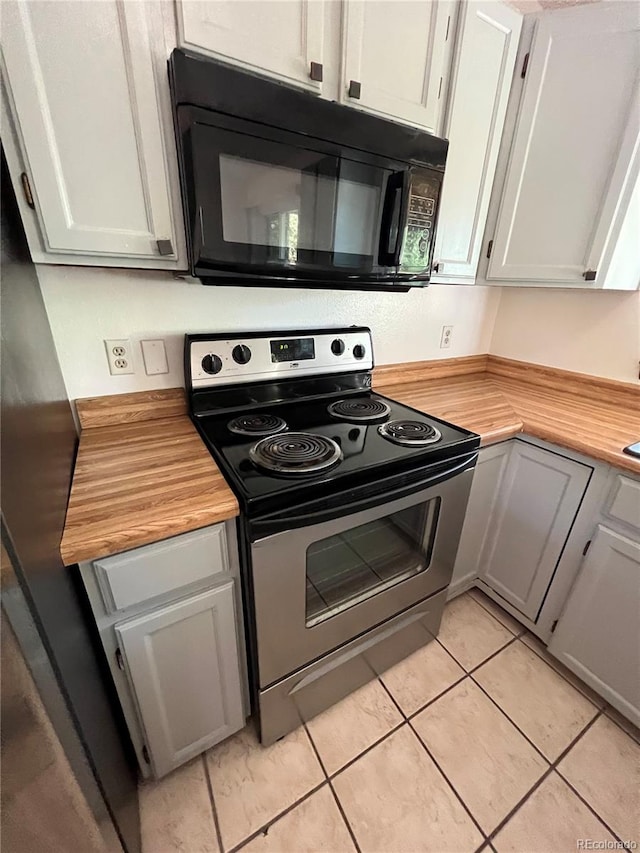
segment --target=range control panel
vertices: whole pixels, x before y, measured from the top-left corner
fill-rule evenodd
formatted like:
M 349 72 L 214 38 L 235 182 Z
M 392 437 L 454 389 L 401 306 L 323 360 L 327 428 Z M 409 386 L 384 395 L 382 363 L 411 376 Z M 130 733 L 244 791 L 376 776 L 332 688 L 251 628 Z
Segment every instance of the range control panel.
M 357 328 L 352 330 L 330 330 L 304 333 L 249 334 L 241 338 L 227 338 L 212 335 L 209 339 L 199 335 L 197 341 L 186 337 L 187 355 L 191 369 L 191 380 L 193 389 L 288 378 L 373 369 L 373 358 L 371 337 L 369 329 Z

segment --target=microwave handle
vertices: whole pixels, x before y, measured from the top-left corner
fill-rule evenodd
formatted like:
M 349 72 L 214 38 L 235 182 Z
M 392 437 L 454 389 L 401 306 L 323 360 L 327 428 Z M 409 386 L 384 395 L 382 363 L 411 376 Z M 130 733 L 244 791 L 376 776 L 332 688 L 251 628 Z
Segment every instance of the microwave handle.
M 387 181 L 381 221 L 378 260 L 380 266 L 393 267 L 399 267 L 402 248 L 404 230 L 411 185 L 411 170 L 407 169 L 390 175 Z

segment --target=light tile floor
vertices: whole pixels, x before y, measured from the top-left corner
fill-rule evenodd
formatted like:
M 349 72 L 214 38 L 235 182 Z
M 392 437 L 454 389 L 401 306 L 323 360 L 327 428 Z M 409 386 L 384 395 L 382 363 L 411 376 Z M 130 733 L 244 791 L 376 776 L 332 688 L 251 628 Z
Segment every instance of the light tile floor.
M 438 639 L 270 748 L 260 747 L 251 726 L 159 782 L 141 786 L 142 853 L 226 853 L 238 850 L 254 853 L 383 853 L 493 851 L 500 853 L 562 853 L 577 850 L 578 838 L 602 843 L 601 850 L 618 842 L 640 842 L 640 744 L 637 731 L 546 652 L 543 646 L 477 589 L 448 604 Z

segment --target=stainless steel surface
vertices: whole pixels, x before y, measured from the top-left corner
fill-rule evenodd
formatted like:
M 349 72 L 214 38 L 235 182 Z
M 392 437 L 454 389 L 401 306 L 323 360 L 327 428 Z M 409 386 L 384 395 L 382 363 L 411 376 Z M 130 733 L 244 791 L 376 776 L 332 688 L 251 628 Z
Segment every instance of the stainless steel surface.
M 257 466 L 270 472 L 301 477 L 312 475 L 333 468 L 342 458 L 342 452 L 339 446 L 333 439 L 320 435 L 308 433 L 287 432 L 264 438 L 251 448 L 249 452 L 250 457 Z
M 438 634 L 447 591 L 442 591 L 424 600 L 331 653 L 259 693 L 260 731 L 262 745 L 268 745 L 318 714 L 429 642 Z
M 379 420 L 388 417 L 391 410 L 390 406 L 382 400 L 372 399 L 359 399 L 342 400 L 331 403 L 328 407 L 328 411 L 332 416 L 338 420 L 350 422 L 370 422 Z
M 399 445 L 415 447 L 426 446 L 438 442 L 442 437 L 440 432 L 436 427 L 417 420 L 415 421 L 390 421 L 379 426 L 377 431 L 388 440 Z
M 251 547 L 259 679 L 259 687 L 263 689 L 307 664 L 361 635 L 430 595 L 446 588 L 451 578 L 473 475 L 473 470 L 468 470 L 437 485 L 407 497 L 330 521 L 285 531 L 257 541 Z M 316 624 L 309 625 L 307 619 L 307 554 L 309 549 L 322 540 L 347 533 L 358 527 L 410 508 L 426 504 L 436 498 L 439 502 L 433 541 L 423 543 L 430 559 L 426 569 L 380 589 L 377 593 Z M 426 517 L 424 536 L 428 537 L 432 534 Z
M 293 332 L 289 335 L 247 335 L 246 339 L 230 338 L 192 341 L 189 356 L 193 389 L 198 389 L 223 385 L 272 380 L 277 381 L 294 377 L 338 373 L 359 370 L 369 370 L 373 367 L 372 347 L 370 335 L 362 331 L 336 333 L 329 331 L 325 333 L 310 334 Z M 312 338 L 314 343 L 314 358 L 274 362 L 271 349 L 271 341 L 293 342 L 302 338 Z M 221 360 L 220 369 L 214 374 L 209 373 L 202 367 L 204 357 L 216 355 Z M 245 345 L 250 351 L 250 359 L 244 363 L 238 363 L 233 356 L 234 348 Z M 339 338 L 344 344 L 344 350 L 339 353 L 332 351 L 332 343 Z M 363 348 L 363 355 L 359 358 L 359 347 Z
M 2 429 L 0 446 L 2 471 L 2 539 L 38 630 L 98 788 L 128 850 L 140 850 L 136 779 L 127 750 L 127 737 L 119 727 L 119 708 L 111 694 L 112 687 L 105 677 L 93 646 L 94 637 L 72 569 L 64 566 L 59 552 L 77 440 L 74 424 L 35 269 L 31 261 L 10 180 L 2 160 L 2 327 Z M 81 781 L 81 768 L 75 773 Z

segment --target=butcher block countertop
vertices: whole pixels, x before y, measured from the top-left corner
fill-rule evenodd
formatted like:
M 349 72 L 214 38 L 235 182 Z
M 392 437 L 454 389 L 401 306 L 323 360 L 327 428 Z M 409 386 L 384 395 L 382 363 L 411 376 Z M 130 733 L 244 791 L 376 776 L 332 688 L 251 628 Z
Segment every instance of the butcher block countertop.
M 465 358 L 445 360 L 467 370 L 454 376 L 441 375 L 448 365 L 432 361 L 380 367 L 374 372 L 374 389 L 387 396 L 480 434 L 484 445 L 510 438 L 522 432 L 578 452 L 636 474 L 640 474 L 640 460 L 623 453 L 622 448 L 640 439 L 640 385 L 595 377 L 492 356 L 473 356 Z
M 61 549 L 65 565 L 117 553 L 235 517 L 239 512 L 238 503 L 187 415 L 184 389 L 168 389 L 75 401 L 82 429 Z M 621 452 L 623 447 L 640 439 L 640 385 L 598 378 L 486 355 L 384 366 L 374 369 L 374 390 L 411 406 L 481 434 L 483 445 L 505 440 L 523 432 L 640 475 L 640 461 Z
M 109 555 L 233 518 L 239 514 L 237 501 L 187 415 L 183 391 L 181 414 L 144 419 L 156 403 L 162 410 L 166 401 L 179 395 L 176 388 L 169 393 L 165 391 L 98 398 L 104 411 L 111 402 L 112 425 L 86 426 L 94 420 L 103 423 L 90 405 L 86 420 L 83 416 L 83 406 L 90 401 L 78 401 L 77 407 L 82 429 L 60 551 L 65 565 Z M 134 405 L 133 397 L 137 398 L 141 405 Z

